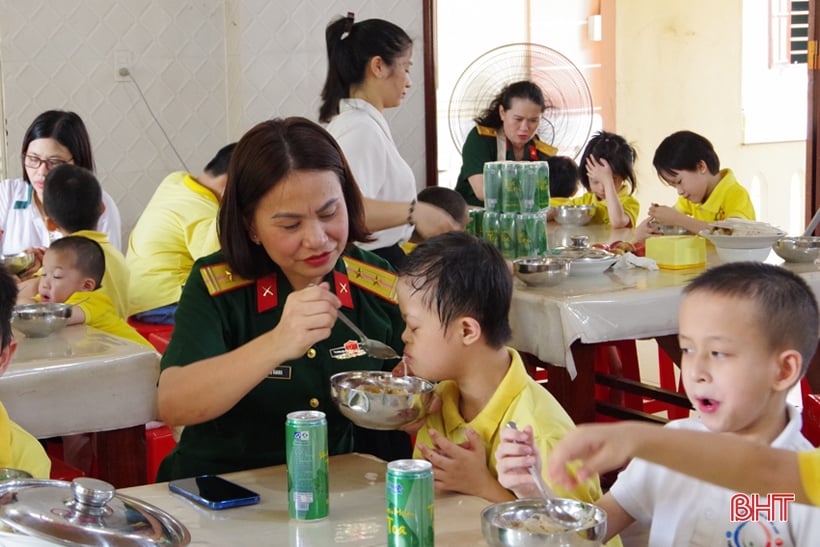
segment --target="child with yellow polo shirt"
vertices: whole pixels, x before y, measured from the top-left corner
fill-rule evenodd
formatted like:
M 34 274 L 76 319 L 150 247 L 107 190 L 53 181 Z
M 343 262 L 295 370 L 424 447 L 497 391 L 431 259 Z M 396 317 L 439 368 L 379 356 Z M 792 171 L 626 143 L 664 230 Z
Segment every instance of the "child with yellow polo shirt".
M 0 404 L 0 468 L 10 468 L 22 470 L 27 472 L 36 478 L 49 478 L 51 463 L 41 444 L 32 436 L 11 420 L 1 402 Z M 5 372 L 16 350 L 16 343 L 14 339 L 10 322 L 13 308 L 16 302 L 18 290 L 16 281 L 4 266 L 0 264 L 0 376 Z
M 621 135 L 599 130 L 588 142 L 578 164 L 580 180 L 587 193 L 567 200 L 565 205 L 594 205 L 595 211 L 591 224 L 608 224 L 614 228 L 631 227 L 636 226 L 640 205 L 633 195 L 636 189 L 636 179 L 634 164 L 637 155 L 635 150 Z M 556 213 L 552 210 L 548 215 L 548 219 L 553 219 Z
M 423 427 L 418 431 L 414 455 L 432 462 L 436 489 L 479 496 L 494 502 L 515 499 L 514 495 L 498 482 L 495 470 L 495 451 L 500 439 L 500 432 L 511 422 L 533 425 L 535 444 L 547 454 L 564 435 L 575 427 L 571 419 L 551 394 L 529 376 L 517 351 L 506 346 L 511 334 L 508 318 L 512 292 L 512 278 L 503 257 L 494 246 L 463 232 L 449 232 L 424 241 L 408 256 L 406 264 L 400 269 L 397 293 L 400 308 L 407 325 L 401 339 L 405 342 L 404 361 L 412 374 L 438 382 L 436 391 L 441 400 L 441 409 L 427 416 Z M 558 495 L 589 501 L 597 500 L 601 494 L 598 478 L 593 477 L 572 489 L 557 488 Z
M 755 211 L 748 192 L 736 179 L 731 169 L 720 169 L 719 157 L 708 139 L 691 131 L 679 131 L 665 138 L 657 148 L 653 160 L 653 164 L 661 180 L 678 191 L 679 197 L 674 207 L 653 204 L 649 209 L 649 217 L 640 224 L 636 231 L 637 239 L 641 240 L 651 235 L 660 234 L 658 225 L 671 225 L 680 226 L 695 234 L 708 227 L 711 222 L 732 218 L 755 220 Z

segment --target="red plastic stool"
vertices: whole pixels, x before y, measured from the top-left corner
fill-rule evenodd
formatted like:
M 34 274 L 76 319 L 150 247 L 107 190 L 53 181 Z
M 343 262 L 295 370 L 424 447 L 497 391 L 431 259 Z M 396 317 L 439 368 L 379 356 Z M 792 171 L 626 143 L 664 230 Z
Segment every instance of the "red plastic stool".
M 68 464 L 57 458 L 50 455 L 48 456 L 51 461 L 50 479 L 70 481 L 78 477 L 84 477 L 85 473 L 81 470 Z
M 170 331 L 166 333 L 162 332 L 153 332 L 148 335 L 147 339 L 155 348 L 160 354 L 164 354 L 164 352 L 169 344 L 172 333 Z
M 658 347 L 659 379 L 660 387 L 667 390 L 685 394 L 682 378 L 676 382 L 675 373 L 676 366 L 672 360 L 662 348 Z M 672 420 L 685 418 L 689 417 L 690 410 L 679 406 L 665 403 L 658 401 L 650 401 L 645 404 L 645 411 L 651 413 L 666 411 L 668 419 Z
M 144 338 L 153 344 L 159 353 L 164 353 L 165 346 L 160 349 L 151 338 L 152 334 L 156 334 L 162 338 L 169 340 L 174 327 L 173 325 L 163 325 L 140 322 L 130 317 L 127 320 L 128 324 L 134 328 Z
M 595 365 L 595 371 L 608 374 L 613 374 L 613 368 L 620 368 L 620 377 L 635 381 L 640 381 L 640 368 L 638 360 L 636 341 L 632 340 L 621 340 L 596 344 Z M 637 394 L 623 393 L 623 405 L 633 410 L 643 411 L 643 398 Z M 603 401 L 610 401 L 612 390 L 607 386 L 595 385 L 595 399 Z
M 169 454 L 176 444 L 171 428 L 163 424 L 158 427 L 149 428 L 146 425 L 146 475 L 149 483 L 154 483 L 160 463 Z

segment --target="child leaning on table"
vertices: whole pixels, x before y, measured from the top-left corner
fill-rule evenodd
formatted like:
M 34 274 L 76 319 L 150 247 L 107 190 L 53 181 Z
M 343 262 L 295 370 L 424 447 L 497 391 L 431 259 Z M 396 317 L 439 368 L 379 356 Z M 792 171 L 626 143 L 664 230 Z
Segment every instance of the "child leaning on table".
M 789 389 L 800 380 L 817 346 L 818 310 L 814 294 L 802 278 L 780 267 L 758 263 L 730 263 L 706 271 L 685 288 L 679 316 L 679 337 L 682 350 L 681 374 L 687 395 L 700 416 L 667 423 L 668 429 L 731 433 L 757 443 L 795 451 L 810 450 L 812 445 L 800 434 L 802 425 L 799 411 L 785 401 Z M 730 507 L 734 492 L 696 480 L 640 459 L 634 459 L 620 475 L 610 491 L 597 503 L 608 512 L 608 535 L 617 534 L 633 523 L 649 530 L 649 545 L 761 545 L 798 546 L 814 544 L 820 535 L 820 510 L 795 504 L 790 506 L 787 522 L 768 521 L 762 514 L 759 522 L 732 522 Z M 514 442 L 527 439 L 508 433 L 498 452 L 499 481 L 525 496 L 533 490 L 523 471 L 536 459 Z M 743 466 L 743 457 L 736 459 L 735 466 Z
M 436 392 L 441 400 L 441 409 L 429 415 L 417 435 L 414 457 L 422 457 L 432 462 L 436 489 L 479 496 L 494 502 L 514 499 L 513 494 L 500 485 L 496 478 L 494 453 L 502 432 L 510 421 L 520 424 L 536 424 L 535 443 L 547 454 L 557 441 L 575 426 L 569 416 L 550 393 L 528 376 L 518 352 L 506 346 L 511 334 L 508 318 L 512 292 L 511 275 L 501 254 L 494 246 L 463 232 L 449 232 L 427 240 L 408 255 L 406 264 L 400 269 L 397 290 L 398 302 L 406 324 L 402 337 L 405 343 L 404 360 L 409 373 L 437 382 Z M 570 490 L 558 488 L 560 495 L 593 502 L 601 495 L 598 479 L 594 477 Z
M 49 478 L 51 463 L 42 446 L 37 440 L 11 420 L 0 401 L 0 468 L 11 468 L 26 471 L 36 478 Z M 17 343 L 14 339 L 10 322 L 18 291 L 16 281 L 4 266 L 0 264 L 0 376 L 5 372 L 16 350 Z
M 679 131 L 665 138 L 657 148 L 652 162 L 660 179 L 678 192 L 679 197 L 674 207 L 652 204 L 649 209 L 649 217 L 640 223 L 636 230 L 636 237 L 641 240 L 651 235 L 661 233 L 655 224 L 680 226 L 695 234 L 708 227 L 711 222 L 732 218 L 755 220 L 755 211 L 748 192 L 736 179 L 731 169 L 720 169 L 719 157 L 708 139 L 691 131 Z
M 595 212 L 591 224 L 607 224 L 617 228 L 636 226 L 640 205 L 633 195 L 636 189 L 636 178 L 634 166 L 637 154 L 635 150 L 621 135 L 599 130 L 590 140 L 583 151 L 578 166 L 581 183 L 587 192 L 580 196 L 567 200 L 565 205 L 595 205 Z M 549 212 L 548 219 L 554 218 L 554 212 Z
M 38 293 L 33 298 L 21 294 L 18 298 L 19 303 L 38 302 L 54 302 L 72 304 L 71 315 L 66 324 L 84 324 L 152 348 L 153 346 L 116 313 L 115 307 L 106 293 L 102 291 L 101 285 L 106 265 L 102 248 L 97 242 L 85 237 L 73 235 L 64 237 L 53 242 L 46 251 L 43 260 L 42 273 L 39 278 Z

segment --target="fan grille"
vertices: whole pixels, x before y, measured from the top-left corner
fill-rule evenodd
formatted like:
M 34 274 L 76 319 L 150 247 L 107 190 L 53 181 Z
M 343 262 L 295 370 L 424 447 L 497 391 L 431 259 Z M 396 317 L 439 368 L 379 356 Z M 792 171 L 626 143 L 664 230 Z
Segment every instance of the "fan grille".
M 559 154 L 577 158 L 590 135 L 593 118 L 592 99 L 588 84 L 579 69 L 564 55 L 543 45 L 528 43 L 515 43 L 498 47 L 483 54 L 471 63 L 458 79 L 451 95 L 448 110 L 450 133 L 454 144 L 460 152 L 468 133 L 475 125 L 474 119 L 482 113 L 506 84 L 521 80 L 531 80 L 541 87 L 547 104 L 538 131 L 539 138 L 559 149 Z

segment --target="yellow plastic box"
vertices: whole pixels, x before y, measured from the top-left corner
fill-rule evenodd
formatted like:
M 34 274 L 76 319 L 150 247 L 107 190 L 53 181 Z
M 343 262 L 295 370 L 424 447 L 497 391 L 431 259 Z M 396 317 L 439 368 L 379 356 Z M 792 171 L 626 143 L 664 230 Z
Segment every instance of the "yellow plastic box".
M 669 236 L 658 236 L 648 238 L 645 243 L 645 256 L 655 260 L 659 268 L 676 270 L 706 266 L 706 240 L 697 235 L 681 235 Z

